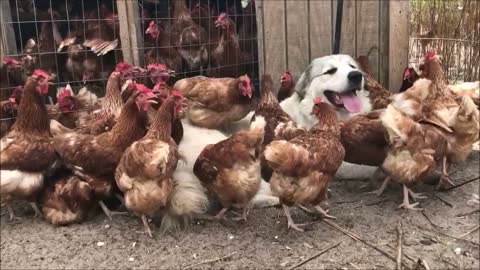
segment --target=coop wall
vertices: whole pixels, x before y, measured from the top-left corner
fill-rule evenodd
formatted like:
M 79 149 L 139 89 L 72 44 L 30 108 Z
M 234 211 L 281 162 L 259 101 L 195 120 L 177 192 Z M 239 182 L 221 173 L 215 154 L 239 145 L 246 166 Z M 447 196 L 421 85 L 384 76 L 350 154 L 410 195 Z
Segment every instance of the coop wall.
M 331 54 L 334 40 L 337 1 L 319 1 L 299 0 L 295 1 L 283 0 L 267 0 L 265 1 L 257 1 L 257 13 L 262 20 L 259 23 L 259 36 L 263 53 L 260 57 L 260 69 L 264 68 L 276 78 L 283 70 L 288 69 L 298 78 L 312 59 Z M 387 85 L 394 91 L 400 87 L 403 70 L 407 64 L 408 56 L 408 1 L 344 0 L 340 52 L 355 57 L 362 55 L 368 56 L 370 66 L 375 76 L 382 84 Z

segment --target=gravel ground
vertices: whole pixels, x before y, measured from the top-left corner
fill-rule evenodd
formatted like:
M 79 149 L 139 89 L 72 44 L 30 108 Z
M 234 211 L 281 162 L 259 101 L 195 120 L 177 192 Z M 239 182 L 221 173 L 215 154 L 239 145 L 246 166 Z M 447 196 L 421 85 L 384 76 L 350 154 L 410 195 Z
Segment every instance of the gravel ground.
M 403 222 L 403 261 L 408 267 L 414 270 L 418 259 L 424 259 L 431 269 L 479 269 L 479 181 L 475 181 L 448 192 L 434 192 L 432 186 L 420 185 L 414 188 L 416 192 L 426 192 L 428 198 L 421 201 L 424 211 L 396 210 L 402 199 L 399 186 L 391 185 L 385 194 L 380 197 L 364 193 L 373 187 L 359 188 L 368 182 L 336 180 L 332 184 L 330 213 L 338 218 L 335 222 L 339 227 L 352 233 L 364 240 L 367 244 L 353 239 L 320 220 L 305 214 L 299 209 L 293 209 L 293 218 L 300 223 L 310 223 L 306 232 L 287 231 L 285 218 L 280 208 L 252 209 L 247 223 L 230 221 L 222 222 L 197 222 L 179 234 L 160 234 L 155 230 L 153 240 L 144 235 L 139 220 L 131 216 L 115 216 L 111 223 L 101 215 L 83 224 L 66 227 L 54 227 L 41 220 L 28 218 L 34 213 L 25 205 L 18 206 L 16 214 L 26 217 L 21 221 L 10 222 L 5 214 L 1 216 L 1 269 L 61 268 L 183 268 L 190 266 L 197 269 L 218 268 L 226 269 L 267 268 L 287 269 L 331 246 L 338 245 L 298 268 L 303 269 L 347 269 L 396 268 L 395 258 L 397 253 L 397 224 Z M 454 182 L 459 183 L 479 175 L 479 152 L 475 151 L 466 162 L 455 166 L 451 175 Z M 390 256 L 381 253 L 368 245 L 377 248 Z

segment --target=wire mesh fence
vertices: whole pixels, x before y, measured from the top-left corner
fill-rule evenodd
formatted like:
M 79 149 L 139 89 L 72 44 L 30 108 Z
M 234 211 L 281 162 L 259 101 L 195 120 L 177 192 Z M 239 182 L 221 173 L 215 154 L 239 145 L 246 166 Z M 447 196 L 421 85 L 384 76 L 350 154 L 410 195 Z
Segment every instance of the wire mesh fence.
M 139 18 L 135 18 L 135 23 L 119 15 L 117 3 L 123 0 L 8 0 L 9 13 L 2 10 L 2 30 L 14 32 L 15 40 L 8 39 L 6 34 L 2 34 L 3 45 L 9 47 L 9 53 L 2 55 L 1 78 L 0 86 L 2 106 L 13 100 L 8 98 L 18 93 L 14 91 L 18 86 L 23 85 L 26 77 L 39 67 L 51 75 L 53 84 L 48 95 L 47 102 L 55 104 L 57 90 L 69 84 L 75 93 L 85 86 L 100 97 L 104 95 L 107 80 L 117 63 L 124 61 L 124 50 L 128 45 L 121 33 L 122 27 L 136 24 L 142 34 L 142 46 L 130 49 L 138 53 L 144 66 L 154 63 L 165 64 L 177 73 L 174 80 L 197 75 L 203 75 L 213 77 L 237 77 L 245 74 L 249 75 L 254 86 L 258 90 L 258 63 L 256 18 L 254 1 L 219 0 L 125 0 L 138 4 Z M 16 116 L 7 110 L 2 110 L 2 121 Z M 7 104 L 6 108 L 12 108 L 12 104 Z

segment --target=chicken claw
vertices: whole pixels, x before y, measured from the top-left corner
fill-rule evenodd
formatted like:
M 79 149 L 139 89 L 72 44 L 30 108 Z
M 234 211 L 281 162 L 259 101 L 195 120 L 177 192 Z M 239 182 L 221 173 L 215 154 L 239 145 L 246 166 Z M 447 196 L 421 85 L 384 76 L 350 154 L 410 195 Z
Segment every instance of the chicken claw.
M 226 219 L 225 214 L 228 210 L 228 208 L 222 208 L 219 213 L 215 216 L 214 217 L 215 219 L 220 220 L 224 220 Z
M 295 223 L 292 218 L 290 212 L 290 210 L 288 206 L 282 204 L 283 209 L 286 217 L 287 219 L 287 227 L 290 228 L 291 228 L 300 232 L 304 232 L 305 231 L 301 228 L 299 227 L 304 226 L 308 225 L 306 224 L 295 224 Z
M 100 201 L 98 202 L 100 206 L 105 214 L 109 219 L 111 221 L 113 216 L 116 215 L 126 215 L 129 213 L 127 212 L 118 212 L 109 210 L 107 206 L 105 205 L 103 201 Z
M 429 197 L 421 195 L 424 193 L 415 193 L 410 189 L 408 189 L 408 192 L 411 197 L 416 201 L 418 199 L 425 199 Z
M 322 218 L 327 219 L 338 219 L 334 216 L 329 215 L 324 209 L 323 209 L 318 205 L 314 207 L 317 212 L 321 214 Z
M 232 220 L 237 221 L 242 221 L 242 219 L 245 223 L 247 220 L 247 216 L 249 211 L 249 207 L 247 205 L 244 209 L 243 207 L 243 212 L 242 214 L 238 214 L 238 213 L 236 214 L 240 216 L 238 217 L 232 218 Z
M 410 204 L 409 199 L 409 192 L 411 192 L 406 185 L 403 185 L 403 194 L 404 198 L 403 199 L 403 203 L 398 206 L 398 208 L 402 208 L 411 210 L 415 210 L 419 211 L 423 210 L 422 208 L 418 208 L 414 207 L 416 206 L 420 203 L 416 203 Z
M 148 220 L 146 216 L 147 215 L 142 215 L 141 218 L 144 226 L 145 232 L 150 238 L 153 238 L 152 232 L 149 226 Z
M 384 181 L 383 181 L 381 186 L 380 188 L 373 191 L 367 192 L 364 194 L 375 194 L 376 196 L 380 196 L 384 191 L 388 184 L 390 180 L 390 177 L 386 177 Z

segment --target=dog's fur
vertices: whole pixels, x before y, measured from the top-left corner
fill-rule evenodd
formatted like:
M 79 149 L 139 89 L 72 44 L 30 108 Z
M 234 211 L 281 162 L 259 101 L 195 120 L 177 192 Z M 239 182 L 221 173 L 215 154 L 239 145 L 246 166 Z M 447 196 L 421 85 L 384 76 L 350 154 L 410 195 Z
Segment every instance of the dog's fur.
M 314 97 L 321 97 L 324 101 L 329 102 L 323 92 L 328 90 L 340 93 L 344 92 L 350 88 L 349 82 L 347 77 L 350 72 L 355 71 L 360 71 L 356 62 L 353 58 L 347 55 L 330 55 L 323 57 L 314 59 L 301 76 L 295 87 L 295 92 L 292 96 L 281 103 L 282 109 L 289 114 L 296 123 L 307 128 L 311 128 L 317 121 L 316 117 L 311 114 Z M 340 119 L 347 119 L 357 114 L 363 113 L 371 111 L 372 106 L 369 97 L 369 93 L 364 87 L 365 80 L 362 78 L 361 89 L 355 92 L 362 104 L 362 110 L 358 113 L 350 113 L 343 109 L 337 109 L 337 113 Z M 336 72 L 332 74 L 324 73 L 333 68 L 337 68 Z

